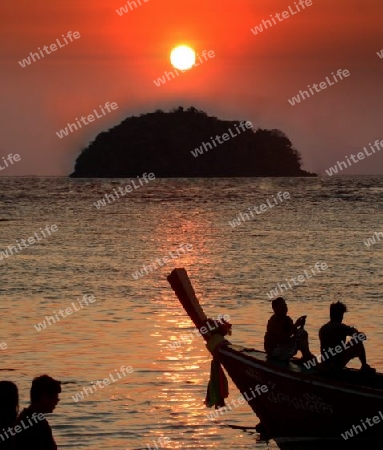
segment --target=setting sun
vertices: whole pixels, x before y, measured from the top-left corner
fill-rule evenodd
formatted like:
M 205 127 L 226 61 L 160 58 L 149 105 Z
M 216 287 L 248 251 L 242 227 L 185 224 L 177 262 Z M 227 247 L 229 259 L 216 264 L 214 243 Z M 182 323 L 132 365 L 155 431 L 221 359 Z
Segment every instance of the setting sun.
M 196 57 L 193 49 L 187 46 L 179 46 L 175 48 L 171 51 L 170 57 L 171 63 L 176 69 L 183 70 L 188 70 L 194 65 Z

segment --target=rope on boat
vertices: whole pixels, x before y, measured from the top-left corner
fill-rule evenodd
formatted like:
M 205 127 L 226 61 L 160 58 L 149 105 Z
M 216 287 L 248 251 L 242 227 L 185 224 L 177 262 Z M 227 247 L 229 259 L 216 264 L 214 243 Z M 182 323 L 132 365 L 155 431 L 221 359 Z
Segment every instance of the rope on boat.
M 216 357 L 211 362 L 211 367 L 210 380 L 208 384 L 207 393 L 205 401 L 205 405 L 210 408 L 214 406 L 216 410 L 217 409 L 226 405 L 224 399 L 228 397 L 229 393 L 228 388 L 228 381 L 219 361 Z
M 228 385 L 228 381 L 217 356 L 218 349 L 228 341 L 223 337 L 228 334 L 231 335 L 232 325 L 225 321 L 218 323 L 209 318 L 206 323 L 210 330 L 210 336 L 206 345 L 208 349 L 213 355 L 213 359 L 211 362 L 210 378 L 207 389 L 207 393 L 205 401 L 205 405 L 210 408 L 214 406 L 217 409 L 225 406 L 225 398 L 227 398 L 229 394 Z M 214 327 L 210 326 L 214 323 Z

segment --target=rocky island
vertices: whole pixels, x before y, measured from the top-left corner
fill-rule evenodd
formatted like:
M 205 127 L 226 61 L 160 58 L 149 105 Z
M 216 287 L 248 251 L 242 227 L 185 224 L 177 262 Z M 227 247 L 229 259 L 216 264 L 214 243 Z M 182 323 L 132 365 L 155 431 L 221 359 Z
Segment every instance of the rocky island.
M 193 107 L 186 109 L 180 107 L 166 113 L 161 110 L 128 118 L 110 130 L 101 133 L 81 153 L 76 160 L 74 172 L 69 176 L 79 178 L 97 177 L 104 178 L 129 178 L 144 173 L 154 173 L 157 178 L 210 177 L 300 177 L 317 175 L 301 169 L 301 156 L 284 133 L 276 129 L 253 129 L 251 122 L 221 120 Z

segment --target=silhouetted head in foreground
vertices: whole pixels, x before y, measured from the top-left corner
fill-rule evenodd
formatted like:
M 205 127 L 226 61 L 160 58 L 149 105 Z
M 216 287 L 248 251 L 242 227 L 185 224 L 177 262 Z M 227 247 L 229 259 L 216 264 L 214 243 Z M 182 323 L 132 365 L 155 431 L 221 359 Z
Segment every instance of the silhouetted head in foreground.
M 31 407 L 34 411 L 44 413 L 52 413 L 56 406 L 60 400 L 59 395 L 61 392 L 61 382 L 47 375 L 43 375 L 33 379 L 31 389 L 30 391 Z
M 288 308 L 286 302 L 283 297 L 278 297 L 272 301 L 272 308 L 275 314 L 279 316 L 284 316 L 287 314 L 288 310 Z
M 18 414 L 19 408 L 19 398 L 18 389 L 15 383 L 8 381 L 0 381 L 0 421 L 1 427 L 13 426 L 16 420 Z
M 345 304 L 339 301 L 330 305 L 330 318 L 332 322 L 340 322 L 340 324 L 343 320 L 344 313 L 348 312 L 347 311 L 347 308 Z

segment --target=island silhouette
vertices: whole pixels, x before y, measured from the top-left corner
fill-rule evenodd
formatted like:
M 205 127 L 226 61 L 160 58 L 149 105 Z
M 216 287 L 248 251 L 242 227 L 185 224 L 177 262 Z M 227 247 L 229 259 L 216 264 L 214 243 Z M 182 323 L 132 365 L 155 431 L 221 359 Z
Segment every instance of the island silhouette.
M 109 130 L 98 134 L 93 142 L 83 149 L 76 160 L 74 170 L 70 177 L 83 178 L 93 177 L 106 178 L 122 178 L 135 177 L 143 173 L 154 173 L 157 178 L 220 177 L 304 177 L 317 175 L 301 169 L 301 156 L 284 133 L 277 129 L 253 129 L 251 122 L 234 120 L 234 121 L 221 120 L 193 107 L 185 109 L 181 106 L 168 112 L 158 110 L 154 112 L 126 118 L 120 124 Z

